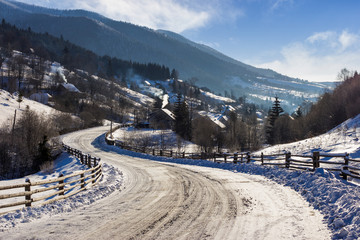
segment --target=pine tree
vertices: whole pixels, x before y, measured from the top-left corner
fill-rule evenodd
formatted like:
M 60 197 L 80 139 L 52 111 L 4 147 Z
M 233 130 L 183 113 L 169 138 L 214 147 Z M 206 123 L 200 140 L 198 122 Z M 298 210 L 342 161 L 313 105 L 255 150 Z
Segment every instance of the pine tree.
M 191 140 L 192 130 L 190 116 L 189 110 L 185 101 L 181 94 L 177 94 L 177 100 L 175 104 L 174 115 L 175 113 L 175 132 L 185 139 L 187 140 Z
M 268 123 L 266 127 L 266 135 L 267 141 L 269 144 L 273 144 L 274 142 L 274 128 L 275 122 L 284 111 L 280 105 L 280 101 L 279 101 L 277 96 L 276 96 L 272 107 L 269 111 L 268 116 Z

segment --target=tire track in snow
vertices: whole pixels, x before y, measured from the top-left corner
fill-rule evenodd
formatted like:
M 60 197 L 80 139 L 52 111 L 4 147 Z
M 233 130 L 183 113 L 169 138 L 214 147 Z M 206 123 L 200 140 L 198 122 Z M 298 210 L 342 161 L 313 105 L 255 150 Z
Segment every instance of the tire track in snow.
M 298 194 L 290 189 L 279 185 L 260 176 L 254 176 L 217 169 L 152 161 L 118 154 L 106 149 L 98 149 L 91 145 L 92 140 L 104 132 L 106 128 L 96 128 L 69 134 L 64 139 L 65 143 L 97 157 L 101 157 L 104 162 L 117 166 L 124 174 L 124 186 L 121 191 L 117 191 L 106 198 L 98 201 L 91 205 L 63 214 L 21 225 L 4 235 L 4 240 L 8 235 L 13 239 L 33 238 L 39 239 L 215 239 L 327 239 L 331 236 L 322 222 L 321 215 L 309 207 L 305 200 Z

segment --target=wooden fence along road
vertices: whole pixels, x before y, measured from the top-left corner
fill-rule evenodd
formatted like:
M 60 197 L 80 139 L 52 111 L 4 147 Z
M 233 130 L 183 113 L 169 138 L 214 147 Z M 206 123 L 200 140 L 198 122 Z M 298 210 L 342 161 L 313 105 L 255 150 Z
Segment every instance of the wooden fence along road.
M 126 150 L 159 156 L 175 158 L 197 159 L 208 160 L 220 163 L 220 162 L 227 163 L 246 163 L 257 162 L 262 165 L 275 166 L 282 168 L 310 171 L 315 171 L 316 168 L 322 168 L 331 171 L 338 171 L 345 181 L 349 177 L 360 179 L 360 167 L 354 166 L 350 166 L 350 163 L 360 163 L 360 159 L 351 159 L 347 153 L 332 154 L 317 152 L 313 152 L 312 154 L 302 155 L 293 155 L 289 152 L 285 152 L 280 154 L 265 155 L 262 153 L 259 155 L 251 154 L 250 152 L 234 153 L 194 153 L 178 152 L 171 150 L 151 148 L 152 147 L 145 147 L 129 146 L 118 140 L 109 139 L 108 136 L 111 133 L 107 132 L 105 139 L 108 145 L 114 145 Z
M 80 159 L 81 163 L 88 166 L 89 169 L 73 173 L 65 176 L 61 174 L 56 178 L 40 181 L 33 182 L 29 179 L 26 179 L 25 183 L 20 184 L 0 186 L 0 191 L 11 190 L 12 193 L 4 194 L 0 194 L 0 209 L 8 208 L 23 205 L 29 207 L 36 202 L 40 202 L 40 205 L 51 203 L 55 201 L 67 198 L 77 193 L 86 189 L 86 187 L 95 185 L 99 180 L 102 175 L 102 165 L 99 158 L 95 158 L 85 154 L 78 150 L 72 148 L 66 145 L 63 145 L 63 149 L 70 154 Z M 5 204 L 1 204 L 2 199 L 14 199 L 15 202 Z M 18 197 L 25 197 L 25 200 L 17 201 Z M 42 192 L 41 196 L 35 196 Z M 13 192 L 14 189 L 20 191 Z M 24 189 L 22 191 L 18 189 Z

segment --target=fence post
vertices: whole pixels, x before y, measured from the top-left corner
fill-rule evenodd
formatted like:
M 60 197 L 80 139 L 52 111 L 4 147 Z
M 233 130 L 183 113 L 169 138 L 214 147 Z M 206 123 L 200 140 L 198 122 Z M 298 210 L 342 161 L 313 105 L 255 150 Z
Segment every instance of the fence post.
M 182 158 L 185 158 L 185 152 L 182 153 Z
M 174 151 L 170 150 L 170 157 L 173 157 L 173 152 Z
M 320 154 L 317 150 L 316 152 L 313 152 L 313 169 L 315 172 L 315 169 L 319 167 L 319 164 Z
M 238 152 L 234 153 L 234 158 L 233 163 L 236 164 L 237 164 L 238 157 L 238 153 L 236 153 Z
M 241 163 L 243 163 L 243 153 L 241 153 Z
M 247 163 L 250 163 L 250 157 L 251 159 L 250 152 L 248 152 L 246 153 L 247 157 Z
M 26 191 L 25 199 L 26 201 L 30 200 L 31 201 L 31 193 L 30 195 L 31 187 L 31 183 L 29 178 L 26 178 L 25 182 L 28 183 L 29 183 L 29 184 L 25 186 L 25 193 Z M 29 203 L 25 203 L 26 208 L 27 207 L 31 207 L 31 202 L 28 202 Z
M 224 162 L 227 163 L 227 157 L 226 153 L 223 153 L 224 158 Z
M 91 158 L 93 157 L 89 156 L 87 164 L 88 167 L 91 168 Z
M 92 184 L 96 184 L 95 183 L 96 174 L 93 173 L 95 173 L 95 169 L 93 169 L 92 172 L 93 176 L 92 174 L 93 181 L 92 179 Z
M 285 157 L 285 167 L 288 168 L 290 167 L 290 163 L 291 153 L 290 152 L 286 152 Z
M 216 161 L 216 152 L 213 153 L 213 159 L 215 163 Z
M 59 187 L 59 191 L 63 191 L 58 194 L 60 195 L 64 195 L 64 191 L 62 190 L 64 190 L 64 186 L 60 186 Z M 63 184 L 64 184 L 64 180 L 60 180 L 59 183 L 60 185 Z M 59 176 L 59 178 L 63 177 L 64 175 L 61 173 Z
M 261 153 L 261 165 L 265 164 L 264 163 L 264 155 L 262 151 Z
M 160 149 L 160 156 L 163 156 L 163 151 L 164 150 Z
M 85 188 L 85 174 L 83 173 L 80 174 L 81 182 L 81 188 Z
M 347 153 L 345 153 L 344 162 L 345 160 L 343 170 L 346 171 L 348 171 L 349 158 L 349 154 Z M 342 176 L 344 180 L 347 180 L 347 174 L 343 173 L 342 172 Z
M 155 155 L 155 149 L 153 149 L 153 155 Z

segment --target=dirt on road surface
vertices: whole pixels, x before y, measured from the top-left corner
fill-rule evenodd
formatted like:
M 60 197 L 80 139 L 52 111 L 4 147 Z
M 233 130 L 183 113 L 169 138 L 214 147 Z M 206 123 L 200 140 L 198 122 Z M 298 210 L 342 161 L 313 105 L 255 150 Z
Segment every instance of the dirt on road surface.
M 117 167 L 123 172 L 124 180 L 123 187 L 120 191 L 116 191 L 109 196 L 90 205 L 67 213 L 50 216 L 28 223 L 21 224 L 7 232 L 0 233 L 0 239 L 330 239 L 331 235 L 323 221 L 319 212 L 314 210 L 298 193 L 263 177 L 231 172 L 226 170 L 152 161 L 119 154 L 106 149 L 96 148 L 90 143 L 107 130 L 103 127 L 75 132 L 67 135 L 63 139 L 64 143 L 97 157 L 101 157 L 102 161 Z

